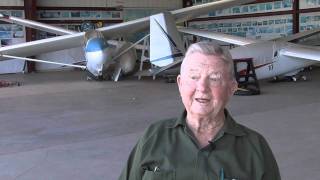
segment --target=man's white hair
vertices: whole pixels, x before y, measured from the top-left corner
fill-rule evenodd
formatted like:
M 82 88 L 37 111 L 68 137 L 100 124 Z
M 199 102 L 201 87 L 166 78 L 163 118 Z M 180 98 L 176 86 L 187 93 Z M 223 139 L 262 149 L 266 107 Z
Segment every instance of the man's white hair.
M 230 54 L 229 50 L 225 49 L 224 49 L 219 45 L 215 43 L 207 41 L 203 41 L 195 43 L 191 45 L 190 45 L 186 53 L 183 61 L 181 65 L 180 75 L 182 73 L 184 65 L 185 59 L 190 55 L 197 52 L 198 53 L 199 53 L 210 56 L 215 56 L 222 60 L 228 67 L 230 75 L 230 76 L 233 80 L 235 77 L 234 69 L 234 65 L 231 54 Z

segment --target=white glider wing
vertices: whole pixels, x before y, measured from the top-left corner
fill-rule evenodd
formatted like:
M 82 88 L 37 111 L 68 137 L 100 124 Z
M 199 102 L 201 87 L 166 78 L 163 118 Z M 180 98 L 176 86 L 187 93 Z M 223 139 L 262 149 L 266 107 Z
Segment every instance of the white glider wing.
M 42 23 L 35 21 L 30 20 L 16 17 L 12 16 L 5 15 L 0 13 L 0 20 L 3 21 L 10 23 L 13 23 L 28 27 L 44 31 L 60 35 L 72 34 L 77 33 L 77 31 L 73 31 L 63 28 L 54 26 L 47 24 Z
M 85 32 L 70 34 L 52 38 L 23 43 L 21 44 L 4 47 L 0 47 L 0 55 L 30 56 L 49 52 L 82 46 L 84 44 L 84 40 Z M 177 10 L 171 12 L 174 17 L 176 22 L 180 22 L 194 18 L 208 13 L 215 10 L 222 9 L 238 5 L 247 3 L 254 2 L 254 0 L 223 0 L 199 5 L 185 8 Z M 117 37 L 122 36 L 129 33 L 135 32 L 146 29 L 149 25 L 149 17 L 143 18 L 114 25 L 97 29 L 99 31 L 103 34 L 106 39 L 113 39 Z M 0 60 L 5 60 L 8 58 L 0 57 Z
M 295 44 L 291 44 L 293 45 L 287 46 L 281 50 L 280 49 L 280 54 L 283 55 L 290 57 L 303 59 L 316 61 L 320 61 L 320 47 L 312 46 L 301 45 Z
M 60 36 L 52 38 L 40 40 L 24 43 L 9 46 L 1 47 L 0 50 L 0 56 L 3 55 L 13 55 L 22 57 L 27 56 L 31 56 L 48 52 L 56 51 L 70 48 L 77 47 L 82 45 L 84 41 L 84 37 L 83 39 L 85 33 L 78 33 L 76 34 Z M 0 57 L 0 61 L 2 60 L 6 60 L 9 58 Z
M 178 30 L 181 32 L 188 34 L 199 36 L 203 37 L 220 41 L 228 43 L 237 45 L 242 46 L 259 42 L 261 41 L 245 38 L 237 36 L 220 33 L 208 31 L 206 30 L 200 30 L 188 28 L 179 27 Z

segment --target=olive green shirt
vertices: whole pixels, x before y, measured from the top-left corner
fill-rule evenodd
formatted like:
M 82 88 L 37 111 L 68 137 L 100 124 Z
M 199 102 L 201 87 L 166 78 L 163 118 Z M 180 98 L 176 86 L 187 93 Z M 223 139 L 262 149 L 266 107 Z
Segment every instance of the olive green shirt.
M 221 180 L 223 175 L 224 180 L 281 180 L 279 170 L 275 159 L 272 152 L 263 136 L 252 130 L 235 122 L 225 109 L 225 123 L 214 139 L 205 147 L 199 148 L 198 144 L 191 131 L 187 126 L 186 121 L 186 111 L 180 118 L 166 120 L 155 123 L 148 127 L 132 151 L 125 167 L 119 179 L 120 180 Z

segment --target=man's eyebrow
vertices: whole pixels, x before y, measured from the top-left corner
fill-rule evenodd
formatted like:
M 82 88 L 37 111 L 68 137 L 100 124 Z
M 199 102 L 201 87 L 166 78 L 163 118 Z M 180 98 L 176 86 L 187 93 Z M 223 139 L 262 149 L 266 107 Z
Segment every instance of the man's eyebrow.
M 190 72 L 199 72 L 201 70 L 197 69 L 189 69 Z
M 208 75 L 222 75 L 224 73 L 220 71 L 212 71 L 208 73 L 210 74 Z

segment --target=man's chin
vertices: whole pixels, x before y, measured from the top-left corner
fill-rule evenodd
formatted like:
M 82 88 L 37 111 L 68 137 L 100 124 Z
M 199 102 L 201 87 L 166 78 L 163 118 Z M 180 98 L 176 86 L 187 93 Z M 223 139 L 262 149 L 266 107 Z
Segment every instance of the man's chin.
M 192 115 L 196 116 L 205 117 L 209 117 L 213 115 L 213 112 L 211 111 L 197 110 L 193 110 L 191 111 Z
M 200 109 L 194 108 L 196 109 L 190 109 L 191 112 L 190 112 L 193 116 L 204 117 L 216 117 L 219 113 L 221 110 L 220 111 L 215 111 L 212 109 Z M 223 110 L 222 108 L 222 112 Z

